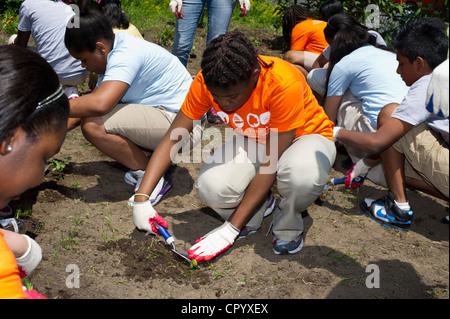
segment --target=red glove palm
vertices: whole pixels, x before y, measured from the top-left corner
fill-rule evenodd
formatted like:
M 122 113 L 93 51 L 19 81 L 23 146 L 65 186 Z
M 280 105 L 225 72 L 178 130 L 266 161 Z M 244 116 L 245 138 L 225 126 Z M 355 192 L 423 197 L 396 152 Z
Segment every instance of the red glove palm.
M 364 178 L 367 174 L 370 168 L 364 161 L 363 158 L 356 163 L 352 166 L 352 168 L 344 175 L 348 177 L 347 178 L 345 182 L 345 188 L 347 189 L 352 188 L 356 188 L 362 185 L 364 181 Z
M 189 259 L 194 259 L 198 262 L 203 260 L 207 261 L 217 256 L 221 253 L 228 249 L 234 242 L 236 238 L 239 234 L 239 230 L 238 230 L 230 223 L 227 220 L 223 225 L 215 229 L 206 235 L 196 241 L 196 244 L 189 249 Z
M 133 205 L 133 220 L 135 224 L 138 229 L 147 231 L 151 233 L 160 235 L 159 231 L 154 227 L 153 222 L 157 222 L 161 227 L 167 228 L 168 224 L 154 209 L 151 204 L 149 200 L 143 202 L 133 202 L 132 207 Z

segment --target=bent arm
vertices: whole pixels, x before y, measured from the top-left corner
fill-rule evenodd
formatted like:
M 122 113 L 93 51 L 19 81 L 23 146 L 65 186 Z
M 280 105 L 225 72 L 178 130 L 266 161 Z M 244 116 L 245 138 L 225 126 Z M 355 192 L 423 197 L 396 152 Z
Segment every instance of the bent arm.
M 324 56 L 322 52 L 316 59 L 313 63 L 312 68 L 313 69 L 319 68 L 323 68 L 329 61 Z
M 106 114 L 114 108 L 129 88 L 127 83 L 119 81 L 106 81 L 101 83 L 99 87 L 92 93 L 81 96 L 78 98 L 70 100 L 70 117 L 82 118 L 84 117 L 101 116 Z
M 173 158 L 178 152 L 181 147 L 180 141 L 184 138 L 189 138 L 189 134 L 192 130 L 194 125 L 194 121 L 188 117 L 180 110 L 174 120 L 172 124 L 153 153 L 147 166 L 145 174 L 137 192 L 137 194 L 145 194 L 150 195 L 160 179 L 170 166 Z M 147 199 L 145 196 L 135 195 L 135 201 L 138 202 L 146 201 Z
M 342 96 L 327 96 L 324 108 L 326 114 L 330 120 L 336 124 L 337 116 L 340 105 L 342 101 Z
M 27 48 L 29 39 L 31 34 L 31 31 L 25 31 L 27 32 L 22 31 L 18 31 L 16 39 L 14 41 L 14 45 L 21 46 L 19 47 Z
M 337 135 L 337 140 L 345 144 L 359 149 L 370 154 L 379 154 L 395 143 L 399 139 L 407 133 L 413 126 L 410 124 L 392 117 L 374 133 L 349 131 L 345 129 L 340 130 Z
M 267 140 L 265 159 L 246 191 L 244 196 L 240 204 L 229 218 L 229 222 L 238 229 L 241 229 L 253 216 L 256 211 L 266 199 L 268 193 L 276 179 L 276 172 L 278 160 L 286 149 L 290 146 L 294 138 L 296 129 L 290 131 L 277 133 L 271 131 Z

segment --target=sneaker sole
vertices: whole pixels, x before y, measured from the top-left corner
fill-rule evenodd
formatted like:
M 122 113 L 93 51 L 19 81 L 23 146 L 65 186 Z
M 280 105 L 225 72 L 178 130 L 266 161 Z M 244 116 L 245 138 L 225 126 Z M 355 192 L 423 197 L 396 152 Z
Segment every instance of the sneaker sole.
M 277 200 L 273 194 L 271 195 L 272 201 L 273 202 L 269 204 L 271 205 L 267 207 L 265 211 L 263 216 L 264 218 L 268 216 L 273 212 L 277 202 Z
M 242 239 L 247 237 L 248 236 L 253 234 L 256 233 L 256 230 L 249 230 L 247 233 L 243 234 L 242 232 L 238 235 L 238 239 Z
M 273 248 L 274 253 L 278 255 L 283 255 L 294 254 L 298 252 L 303 248 L 304 244 L 303 236 L 301 239 L 301 243 L 296 249 L 292 250 L 287 250 L 278 251 Z
M 362 213 L 366 216 L 383 226 L 389 229 L 395 229 L 403 231 L 408 231 L 410 226 L 410 224 L 406 225 L 398 226 L 394 224 L 385 222 L 378 219 L 372 215 L 370 208 L 365 205 L 363 200 L 359 203 L 359 207 Z
M 168 181 L 166 185 L 164 185 L 164 186 L 153 201 L 151 202 L 152 206 L 154 206 L 158 204 L 162 198 L 168 191 L 173 185 L 173 182 L 171 178 L 169 177 L 164 177 L 167 178 L 167 182 Z
M 9 211 L 0 211 L 0 219 L 2 218 L 6 219 L 8 218 L 12 218 L 14 215 L 14 213 L 12 209 L 8 204 L 4 209 L 6 210 L 6 209 Z

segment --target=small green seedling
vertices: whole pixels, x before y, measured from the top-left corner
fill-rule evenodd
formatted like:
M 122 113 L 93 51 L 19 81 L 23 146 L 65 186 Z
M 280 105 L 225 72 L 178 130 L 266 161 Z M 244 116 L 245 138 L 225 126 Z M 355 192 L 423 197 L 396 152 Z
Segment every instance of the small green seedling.
M 65 167 L 68 165 L 71 158 L 72 157 L 67 157 L 63 159 L 65 160 L 52 159 L 54 160 L 50 161 L 50 165 L 53 176 L 58 180 L 60 180 L 64 178 L 64 174 L 63 172 Z
M 190 269 L 198 268 L 198 264 L 196 260 L 194 259 L 191 260 Z

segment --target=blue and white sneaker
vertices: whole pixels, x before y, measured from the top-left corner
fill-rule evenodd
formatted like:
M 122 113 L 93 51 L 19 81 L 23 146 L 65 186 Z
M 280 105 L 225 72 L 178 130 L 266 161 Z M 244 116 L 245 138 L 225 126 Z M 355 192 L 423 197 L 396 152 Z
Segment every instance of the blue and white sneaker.
M 274 210 L 276 206 L 277 202 L 277 201 L 272 191 L 270 191 L 268 196 L 268 200 L 266 209 L 264 213 L 264 218 L 270 215 Z
M 170 173 L 165 173 L 158 183 L 157 185 L 150 196 L 150 201 L 152 205 L 153 206 L 157 205 L 161 200 L 162 198 L 169 190 L 173 185 L 173 183 L 172 178 Z
M 264 213 L 264 217 L 266 217 L 270 215 L 274 210 L 276 206 L 277 202 L 277 201 L 273 193 L 270 191 L 268 195 L 268 200 L 266 209 Z M 240 239 L 244 238 L 256 232 L 257 230 L 252 229 L 245 227 L 244 227 L 239 234 L 238 237 Z
M 8 205 L 1 209 L 0 210 L 0 219 L 5 219 L 14 217 L 14 213 L 12 209 L 9 205 Z
M 280 239 L 279 239 L 275 236 L 273 237 L 272 244 L 274 253 L 278 255 L 283 254 L 281 255 L 293 254 L 299 252 L 302 248 L 304 244 L 304 240 L 300 234 L 298 237 L 291 241 L 284 241 Z
M 361 210 L 365 215 L 379 223 L 385 227 L 392 228 L 405 231 L 409 229 L 413 216 L 413 210 L 402 210 L 396 205 L 394 201 L 394 197 L 391 191 L 388 191 L 388 194 L 377 200 L 366 198 L 360 202 L 359 206 Z

